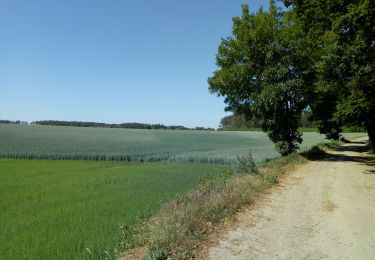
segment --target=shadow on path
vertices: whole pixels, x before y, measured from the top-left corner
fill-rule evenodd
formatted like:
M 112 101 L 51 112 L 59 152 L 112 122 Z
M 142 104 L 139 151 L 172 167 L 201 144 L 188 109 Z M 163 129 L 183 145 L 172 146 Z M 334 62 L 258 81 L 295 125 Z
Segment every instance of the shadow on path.
M 368 170 L 363 173 L 365 174 L 375 174 L 375 170 Z
M 370 158 L 364 155 L 363 153 L 367 152 L 366 143 L 365 141 L 354 141 L 334 148 L 331 152 L 327 152 L 319 148 L 315 148 L 315 150 L 309 152 L 302 155 L 309 160 L 314 161 L 325 161 L 340 162 L 338 161 L 347 162 L 352 162 L 365 163 L 370 166 L 375 164 L 375 163 L 370 161 Z M 359 155 L 349 155 L 344 153 L 347 152 L 356 153 Z

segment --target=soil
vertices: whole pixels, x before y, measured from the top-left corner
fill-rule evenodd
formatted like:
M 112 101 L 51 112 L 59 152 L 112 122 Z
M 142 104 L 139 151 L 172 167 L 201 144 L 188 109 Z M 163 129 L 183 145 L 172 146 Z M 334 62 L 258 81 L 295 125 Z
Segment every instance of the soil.
M 294 171 L 282 178 L 279 185 L 269 193 L 262 197 L 255 205 L 241 212 L 237 217 L 234 227 L 227 231 L 216 240 L 203 256 L 212 259 L 294 259 L 375 259 L 375 172 L 374 163 L 369 162 L 365 149 L 365 140 L 361 139 L 354 142 L 346 144 L 334 151 L 328 151 L 329 155 L 322 160 L 312 161 L 299 167 Z

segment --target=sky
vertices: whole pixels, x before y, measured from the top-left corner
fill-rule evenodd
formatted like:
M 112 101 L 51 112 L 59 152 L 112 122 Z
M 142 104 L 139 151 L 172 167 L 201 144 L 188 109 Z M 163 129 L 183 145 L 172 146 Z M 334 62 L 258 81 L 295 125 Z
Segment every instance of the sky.
M 251 11 L 256 11 L 262 5 L 267 8 L 268 0 L 239 1 L 235 0 L 191 0 L 187 1 L 165 0 L 152 1 L 128 0 L 32 0 L 0 0 L 0 119 L 32 121 L 39 120 L 67 120 L 115 123 L 127 122 L 156 123 L 171 125 L 218 127 L 220 119 L 225 115 L 223 98 L 209 93 L 207 80 L 217 68 L 215 64 L 215 57 L 221 37 L 231 36 L 232 17 L 241 15 L 241 3 L 248 3 Z

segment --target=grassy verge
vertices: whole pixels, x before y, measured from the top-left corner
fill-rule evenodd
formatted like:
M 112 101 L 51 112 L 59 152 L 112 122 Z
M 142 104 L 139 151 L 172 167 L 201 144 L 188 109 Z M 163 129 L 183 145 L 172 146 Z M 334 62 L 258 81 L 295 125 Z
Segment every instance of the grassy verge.
M 143 259 L 180 259 L 193 258 L 202 242 L 212 233 L 214 225 L 224 223 L 235 215 L 238 210 L 253 203 L 261 193 L 277 183 L 280 176 L 293 169 L 297 165 L 304 163 L 311 159 L 319 159 L 326 156 L 326 150 L 336 148 L 344 142 L 334 141 L 329 143 L 320 143 L 301 153 L 295 153 L 285 157 L 264 161 L 256 166 L 251 157 L 242 157 L 239 161 L 236 171 L 211 178 L 205 178 L 196 189 L 178 197 L 163 206 L 161 210 L 147 221 L 143 221 L 129 231 L 120 244 L 120 251 L 136 247 L 142 247 L 148 249 L 141 252 L 147 252 Z
M 266 189 L 277 183 L 279 176 L 292 169 L 297 165 L 307 161 L 303 155 L 299 154 L 291 154 L 289 156 L 266 161 L 256 167 L 250 156 L 242 159 L 239 166 L 233 174 L 224 174 L 203 180 L 197 188 L 183 195 L 179 196 L 169 203 L 165 204 L 158 213 L 129 232 L 120 245 L 120 249 L 124 250 L 135 247 L 147 247 L 148 253 L 144 259 L 184 259 L 193 257 L 203 240 L 212 233 L 214 224 L 222 223 L 233 217 L 240 208 L 252 204 L 261 193 Z

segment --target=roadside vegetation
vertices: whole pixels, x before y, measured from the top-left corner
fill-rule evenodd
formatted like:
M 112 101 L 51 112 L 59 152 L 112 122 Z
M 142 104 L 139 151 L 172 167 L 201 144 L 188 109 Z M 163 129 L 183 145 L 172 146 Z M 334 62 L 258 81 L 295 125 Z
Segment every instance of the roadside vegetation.
M 242 208 L 253 203 L 261 193 L 277 183 L 280 176 L 293 169 L 298 165 L 307 162 L 306 158 L 313 159 L 324 158 L 326 150 L 337 146 L 343 143 L 338 142 L 321 143 L 300 154 L 294 153 L 287 156 L 261 162 L 256 164 L 251 155 L 239 157 L 234 171 L 214 176 L 207 175 L 196 188 L 183 195 L 179 195 L 173 200 L 165 204 L 157 214 L 153 216 L 147 221 L 143 220 L 131 228 L 127 227 L 123 240 L 118 247 L 118 252 L 129 250 L 127 254 L 131 254 L 133 248 L 142 247 L 146 249 L 140 252 L 145 252 L 144 259 L 179 259 L 194 258 L 201 245 L 212 233 L 218 225 L 225 225 Z

